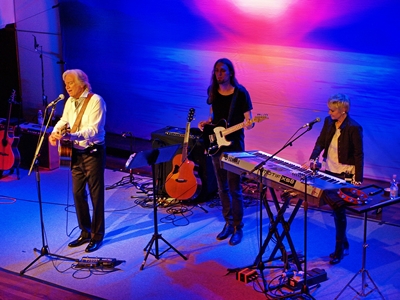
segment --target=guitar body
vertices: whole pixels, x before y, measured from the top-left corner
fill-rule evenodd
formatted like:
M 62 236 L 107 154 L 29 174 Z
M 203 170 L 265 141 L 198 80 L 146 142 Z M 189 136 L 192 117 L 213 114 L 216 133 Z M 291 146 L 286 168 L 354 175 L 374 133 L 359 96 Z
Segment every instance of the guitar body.
M 0 148 L 0 170 L 3 170 L 2 171 L 11 169 L 14 165 L 15 158 L 12 146 L 14 138 L 9 136 L 7 132 L 4 130 L 5 131 L 0 133 L 4 136 L 2 137 Z
M 72 163 L 72 151 L 73 145 L 71 141 L 67 140 L 62 140 L 62 138 L 59 142 L 59 146 L 58 150 L 60 159 L 60 168 L 62 168 L 71 169 Z M 61 135 L 65 135 L 66 133 L 70 132 L 70 128 L 69 128 L 68 124 L 62 128 L 60 133 Z
M 216 125 L 212 124 L 208 124 L 204 126 L 204 130 L 203 131 L 204 135 L 204 139 L 205 149 L 207 149 L 209 155 L 213 156 L 213 155 L 217 154 L 222 146 L 228 146 L 232 143 L 231 142 L 226 140 L 225 136 L 223 135 L 223 131 L 227 128 L 227 124 L 226 120 L 222 119 Z
M 20 138 L 16 136 L 14 136 L 12 145 L 11 147 L 13 152 L 14 158 L 14 163 L 12 168 L 14 169 L 19 168 L 20 162 L 20 153 L 18 149 L 18 146 Z
M 219 152 L 222 147 L 231 145 L 231 142 L 226 140 L 226 136 L 234 132 L 252 124 L 257 122 L 261 122 L 269 117 L 267 114 L 258 114 L 256 117 L 243 123 L 240 123 L 231 127 L 227 128 L 227 124 L 226 120 L 222 119 L 216 124 L 206 124 L 203 129 L 203 139 L 205 148 L 207 151 L 208 155 L 212 156 Z
M 165 187 L 166 191 L 169 196 L 178 200 L 187 200 L 196 197 L 200 193 L 201 189 L 201 181 L 194 169 L 196 164 L 189 160 L 187 154 L 189 137 L 190 129 L 190 122 L 193 120 L 194 110 L 192 107 L 189 111 L 184 138 L 182 154 L 177 154 L 173 159 L 172 164 L 173 168 L 170 174 L 166 177 Z
M 12 106 L 15 96 L 15 90 L 13 90 L 9 100 L 9 108 L 7 121 L 5 129 L 0 131 L 1 142 L 0 145 L 0 171 L 9 170 L 14 167 L 16 162 L 15 159 L 17 155 L 17 166 L 19 166 L 19 153 L 17 147 L 19 141 L 18 137 L 14 143 L 14 132 L 13 128 L 10 128 L 10 122 Z
M 201 182 L 200 177 L 196 176 L 197 172 L 194 171 L 195 165 L 191 160 L 185 160 L 182 164 L 182 154 L 177 154 L 173 159 L 172 163 L 173 167 L 172 172 L 168 175 L 166 179 L 165 188 L 169 196 L 178 200 L 185 200 L 197 197 L 201 191 Z
M 60 168 L 65 168 L 70 169 L 72 165 L 72 161 L 71 163 L 72 157 L 72 142 L 63 140 L 61 140 L 59 144 L 59 150 L 58 148 L 60 159 Z

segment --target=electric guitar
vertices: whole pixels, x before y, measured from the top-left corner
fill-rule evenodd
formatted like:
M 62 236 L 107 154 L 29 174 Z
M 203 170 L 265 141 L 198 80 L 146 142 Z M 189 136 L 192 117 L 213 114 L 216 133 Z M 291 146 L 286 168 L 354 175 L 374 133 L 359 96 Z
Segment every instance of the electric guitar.
M 194 171 L 195 165 L 193 162 L 188 159 L 188 152 L 187 154 L 190 129 L 190 123 L 193 119 L 195 110 L 192 107 L 189 111 L 184 138 L 182 154 L 178 154 L 173 158 L 172 165 L 173 169 L 166 179 L 165 186 L 166 191 L 169 196 L 178 200 L 185 200 L 196 197 L 200 193 L 201 189 L 201 181 L 196 172 Z
M 216 124 L 207 124 L 204 126 L 203 133 L 205 148 L 207 151 L 208 155 L 213 156 L 219 151 L 221 147 L 225 146 L 229 146 L 232 142 L 226 140 L 226 136 L 234 132 L 252 124 L 257 122 L 261 122 L 268 118 L 268 114 L 258 114 L 252 119 L 245 123 L 240 123 L 231 127 L 227 128 L 227 124 L 226 120 L 222 119 Z
M 72 149 L 73 145 L 71 141 L 61 139 L 59 143 L 59 148 L 58 148 L 60 159 L 60 168 L 66 168 L 70 169 L 71 167 Z M 70 127 L 66 124 L 64 128 L 63 127 L 60 134 L 64 136 L 65 134 L 70 132 Z
M 14 102 L 15 94 L 15 90 L 13 90 L 9 100 L 9 107 L 8 116 L 7 120 L 6 125 L 2 134 L 3 136 L 1 140 L 0 149 L 0 171 L 8 170 L 12 168 L 15 168 L 19 166 L 20 158 L 19 152 L 17 146 L 18 146 L 19 138 L 14 136 L 14 130 L 10 131 L 10 121 L 12 106 Z M 1 136 L 1 131 L 0 134 Z

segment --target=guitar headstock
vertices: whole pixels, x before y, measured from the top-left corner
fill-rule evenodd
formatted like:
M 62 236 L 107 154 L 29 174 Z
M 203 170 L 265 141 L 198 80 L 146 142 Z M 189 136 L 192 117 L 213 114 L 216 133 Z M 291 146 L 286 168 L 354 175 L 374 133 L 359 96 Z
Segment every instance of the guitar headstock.
M 194 108 L 190 108 L 189 111 L 187 119 L 189 123 L 190 122 L 194 119 L 195 110 Z
M 261 122 L 269 118 L 268 115 L 269 114 L 258 114 L 253 118 L 253 122 Z
M 14 104 L 15 102 L 15 97 L 16 91 L 13 89 L 9 99 L 8 101 L 10 104 Z

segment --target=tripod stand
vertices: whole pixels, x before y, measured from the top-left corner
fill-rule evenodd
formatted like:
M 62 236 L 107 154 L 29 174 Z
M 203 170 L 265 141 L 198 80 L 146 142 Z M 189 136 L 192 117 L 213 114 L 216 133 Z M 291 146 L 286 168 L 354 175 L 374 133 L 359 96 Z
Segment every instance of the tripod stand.
M 157 191 L 155 190 L 157 186 L 155 171 L 155 165 L 169 161 L 171 161 L 179 147 L 179 145 L 171 145 L 173 146 L 164 147 L 156 149 L 139 152 L 135 156 L 131 156 L 129 161 L 126 164 L 128 168 L 141 167 L 151 165 L 152 169 L 153 189 L 153 207 L 154 229 L 154 233 L 151 239 L 144 249 L 146 252 L 143 262 L 139 270 L 143 270 L 147 259 L 150 253 L 157 259 L 158 259 L 166 252 L 170 249 L 172 249 L 185 260 L 187 260 L 187 258 L 175 248 L 165 239 L 161 235 L 158 230 L 157 202 Z M 168 247 L 167 249 L 160 253 L 159 248 L 159 240 L 162 240 Z M 155 246 L 155 250 L 156 251 L 152 252 L 153 243 Z
M 38 197 L 40 214 L 42 245 L 41 249 L 34 248 L 34 251 L 38 252 L 41 254 L 20 272 L 20 275 L 23 275 L 27 270 L 31 266 L 43 256 L 50 256 L 58 258 L 67 260 L 76 261 L 75 259 L 60 255 L 51 253 L 49 252 L 48 247 L 45 240 L 45 234 L 42 205 L 41 190 L 40 179 L 39 164 L 40 150 L 45 136 L 48 128 L 49 123 L 54 112 L 55 105 L 56 104 L 52 105 L 52 110 L 49 117 L 48 121 L 44 129 L 40 132 L 36 149 L 35 153 L 28 175 L 30 175 L 33 168 L 35 169 Z
M 124 166 L 127 168 L 125 169 L 129 169 L 129 175 L 125 176 L 124 176 L 117 182 L 111 185 L 106 187 L 106 191 L 107 190 L 113 189 L 117 187 L 127 185 L 125 184 L 130 184 L 134 185 L 137 189 L 142 190 L 141 186 L 137 183 L 134 181 L 133 170 L 132 168 L 128 168 L 128 166 Z M 133 136 L 131 132 L 123 132 L 122 135 L 123 138 L 125 138 L 129 136 L 130 140 L 130 152 L 132 155 L 133 151 Z
M 363 220 L 363 234 L 362 257 L 362 261 L 361 268 L 346 285 L 334 299 L 339 299 L 339 298 L 347 288 L 349 288 L 354 291 L 357 295 L 362 297 L 366 297 L 373 292 L 376 291 L 382 299 L 385 299 L 378 287 L 373 280 L 366 267 L 367 249 L 369 246 L 367 242 L 367 232 L 368 216 L 368 212 L 377 210 L 389 205 L 396 204 L 400 202 L 400 197 L 394 198 L 396 199 L 391 199 L 381 193 L 377 194 L 375 192 L 376 189 L 369 190 L 367 189 L 374 186 L 368 186 L 361 188 L 371 197 L 368 199 L 368 203 L 361 205 L 349 205 L 345 208 L 356 213 L 364 215 Z M 358 275 L 361 275 L 361 289 L 362 290 L 358 291 L 351 285 Z M 369 287 L 368 281 L 373 285 Z

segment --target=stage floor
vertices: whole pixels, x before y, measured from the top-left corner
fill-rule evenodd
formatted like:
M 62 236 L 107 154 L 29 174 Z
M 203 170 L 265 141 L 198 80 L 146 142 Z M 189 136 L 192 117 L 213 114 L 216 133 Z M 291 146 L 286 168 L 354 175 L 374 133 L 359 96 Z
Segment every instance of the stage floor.
M 262 228 L 261 242 L 267 235 L 270 223 L 263 208 L 260 221 L 259 200 L 251 197 L 246 200 L 244 235 L 243 242 L 236 246 L 230 246 L 227 240 L 219 241 L 215 238 L 222 228 L 223 222 L 219 199 L 212 199 L 199 205 L 188 203 L 172 205 L 170 199 L 158 199 L 157 222 L 155 227 L 152 197 L 136 187 L 151 187 L 151 178 L 135 174 L 135 186 L 127 181 L 126 185 L 114 185 L 122 180 L 126 180 L 127 173 L 106 169 L 106 234 L 102 248 L 89 255 L 84 252 L 85 246 L 68 248 L 68 243 L 79 235 L 71 192 L 70 171 L 58 169 L 51 171 L 41 170 L 39 174 L 33 173 L 28 177 L 27 170 L 22 169 L 19 181 L 14 174 L 0 179 L 0 199 L 2 215 L 0 219 L 0 233 L 3 239 L 1 248 L 0 267 L 18 273 L 25 269 L 38 255 L 34 248 L 42 249 L 43 244 L 48 246 L 50 253 L 68 257 L 73 260 L 55 259 L 51 256 L 42 257 L 25 271 L 25 275 L 98 297 L 112 299 L 266 299 L 260 291 L 264 288 L 260 276 L 255 282 L 247 283 L 236 280 L 236 273 L 228 274 L 228 269 L 243 268 L 253 265 L 260 250 L 260 229 Z M 363 219 L 358 217 L 348 217 L 348 237 L 350 241 L 350 254 L 338 265 L 330 266 L 328 256 L 334 248 L 334 230 L 333 217 L 329 211 L 309 209 L 307 221 L 307 270 L 321 269 L 326 272 L 328 280 L 320 283 L 320 287 L 311 289 L 312 296 L 317 299 L 334 299 L 361 268 L 363 243 Z M 400 227 L 395 224 L 385 224 L 369 219 L 367 236 L 368 242 L 366 268 L 385 298 L 396 299 L 400 293 L 400 275 L 398 268 L 400 254 Z M 297 252 L 304 254 L 304 211 L 300 209 L 290 228 L 290 235 Z M 84 257 L 114 258 L 120 263 L 114 268 L 80 269 L 75 267 L 76 263 Z M 266 268 L 263 272 L 266 282 L 273 285 L 277 284 L 276 277 L 282 275 L 281 260 L 265 263 Z M 142 270 L 141 269 L 146 253 L 144 249 L 153 238 L 156 227 L 160 235 L 174 247 L 170 250 L 162 239 L 158 239 L 159 259 L 155 257 L 155 242 Z M 348 287 L 339 299 L 356 299 L 356 293 Z M 38 186 L 42 201 L 44 233 L 44 243 L 42 239 Z M 275 245 L 271 240 L 262 258 L 267 259 Z M 356 290 L 361 291 L 361 275 L 352 283 Z M 375 291 L 365 299 L 380 299 L 379 294 Z M 290 205 L 284 217 L 288 218 L 294 207 Z

